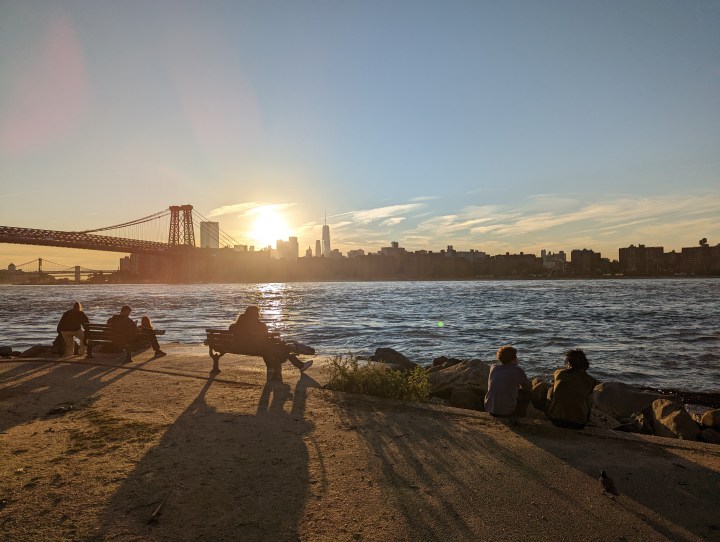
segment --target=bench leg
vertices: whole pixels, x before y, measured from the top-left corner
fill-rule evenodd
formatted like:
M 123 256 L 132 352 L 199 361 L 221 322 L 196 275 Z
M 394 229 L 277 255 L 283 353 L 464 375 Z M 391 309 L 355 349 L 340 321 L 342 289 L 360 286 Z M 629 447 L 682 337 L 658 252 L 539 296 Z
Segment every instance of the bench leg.
M 86 354 L 85 359 L 90 359 L 94 357 L 92 352 L 93 348 L 93 344 L 91 343 L 87 345 L 86 350 Z
M 220 372 L 219 365 L 219 360 L 221 356 L 222 358 L 223 353 L 217 353 L 213 351 L 212 347 L 209 347 L 209 353 L 212 360 L 213 360 L 213 364 L 212 373 L 218 373 Z

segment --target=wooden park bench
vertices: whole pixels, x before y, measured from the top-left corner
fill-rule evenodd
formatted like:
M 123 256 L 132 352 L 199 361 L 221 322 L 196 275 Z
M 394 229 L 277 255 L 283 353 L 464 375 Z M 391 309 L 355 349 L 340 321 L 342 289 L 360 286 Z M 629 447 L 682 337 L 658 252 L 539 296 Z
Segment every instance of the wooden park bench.
M 207 337 L 206 343 L 209 348 L 209 354 L 213 361 L 213 372 L 220 372 L 219 365 L 219 358 L 228 353 L 252 356 L 264 357 L 267 367 L 267 380 L 282 380 L 281 371 L 282 364 L 286 359 L 286 355 L 272 360 L 256 347 L 245 344 L 232 331 L 217 329 L 206 329 Z M 269 339 L 268 343 L 271 347 L 274 344 L 287 346 L 286 353 L 305 354 L 311 354 L 315 353 L 314 349 L 293 341 L 281 341 L 279 333 L 272 332 L 268 334 Z
M 93 358 L 93 347 L 100 345 L 114 345 L 113 338 L 113 334 L 111 326 L 107 324 L 95 324 L 91 323 L 84 326 L 84 343 L 86 347 L 86 359 Z M 128 358 L 131 356 L 131 349 L 133 345 L 126 345 L 123 350 Z M 164 335 L 166 330 L 155 330 L 151 331 L 156 335 Z M 142 330 L 146 332 L 150 330 Z

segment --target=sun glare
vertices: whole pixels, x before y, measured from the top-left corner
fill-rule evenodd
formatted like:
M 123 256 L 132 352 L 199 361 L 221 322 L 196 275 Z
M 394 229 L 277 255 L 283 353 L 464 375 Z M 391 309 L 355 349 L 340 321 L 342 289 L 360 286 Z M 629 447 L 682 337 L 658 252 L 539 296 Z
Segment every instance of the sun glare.
M 286 240 L 291 235 L 291 231 L 284 217 L 276 210 L 271 207 L 262 207 L 255 210 L 256 217 L 252 226 L 249 236 L 256 244 L 257 248 L 265 247 L 269 245 L 274 246 L 277 240 Z

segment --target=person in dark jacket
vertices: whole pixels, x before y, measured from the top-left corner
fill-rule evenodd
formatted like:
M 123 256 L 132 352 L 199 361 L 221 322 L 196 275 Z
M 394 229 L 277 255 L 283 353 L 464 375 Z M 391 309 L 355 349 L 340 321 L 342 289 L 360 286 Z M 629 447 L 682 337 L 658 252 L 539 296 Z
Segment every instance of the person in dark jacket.
M 76 337 L 80 340 L 79 355 L 85 355 L 84 334 L 84 325 L 89 323 L 88 317 L 84 312 L 81 304 L 76 301 L 71 309 L 65 312 L 62 316 L 57 327 L 57 332 L 62 335 L 64 342 L 64 350 L 63 355 L 66 357 L 74 355 L 74 338 Z
M 132 310 L 129 306 L 125 305 L 120 309 L 120 314 L 112 316 L 107 323 L 111 326 L 113 338 L 113 343 L 115 347 L 126 350 L 126 362 L 132 362 L 130 348 L 137 346 L 141 346 L 144 341 L 149 341 L 155 353 L 156 358 L 162 357 L 166 355 L 160 348 L 157 338 L 152 329 L 143 329 L 138 327 L 135 321 L 131 320 L 129 316 Z
M 303 373 L 312 365 L 313 359 L 303 363 L 295 354 L 290 353 L 291 347 L 281 339 L 271 338 L 266 325 L 260 321 L 259 306 L 249 306 L 229 328 L 243 344 L 247 345 L 248 351 L 256 351 L 270 367 L 274 360 L 282 359 L 282 362 L 288 360 Z
M 589 422 L 592 405 L 592 393 L 594 388 L 599 382 L 587 373 L 589 363 L 583 350 L 575 349 L 566 352 L 565 367 L 554 372 L 554 385 L 548 392 L 548 399 L 547 416 L 554 425 L 566 428 L 581 429 Z

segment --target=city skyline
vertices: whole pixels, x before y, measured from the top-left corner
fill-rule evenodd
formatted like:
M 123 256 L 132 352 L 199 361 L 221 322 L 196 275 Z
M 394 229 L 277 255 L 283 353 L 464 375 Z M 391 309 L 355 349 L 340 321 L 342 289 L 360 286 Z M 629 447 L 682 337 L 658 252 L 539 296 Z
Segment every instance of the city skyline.
M 302 252 L 321 238 L 326 210 L 334 249 L 375 251 L 395 241 L 414 250 L 474 249 L 493 254 L 590 248 L 617 260 L 618 248 L 641 244 L 679 250 L 704 238 L 718 243 L 720 228 L 720 7 L 707 2 L 547 3 L 519 2 L 507 5 L 419 2 L 411 6 L 284 4 L 182 6 L 160 1 L 147 5 L 104 5 L 90 10 L 81 2 L 6 3 L 0 6 L 0 225 L 74 231 L 114 224 L 188 201 L 242 244 L 261 246 L 297 236 Z M 0 256 L 17 264 L 41 256 L 52 260 L 116 266 L 115 254 L 4 244 Z

